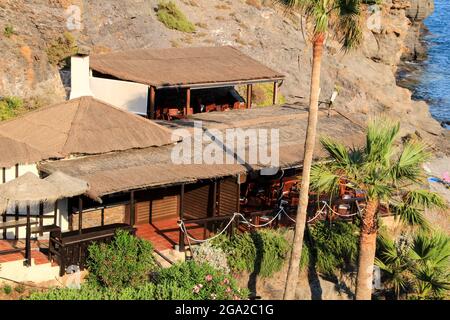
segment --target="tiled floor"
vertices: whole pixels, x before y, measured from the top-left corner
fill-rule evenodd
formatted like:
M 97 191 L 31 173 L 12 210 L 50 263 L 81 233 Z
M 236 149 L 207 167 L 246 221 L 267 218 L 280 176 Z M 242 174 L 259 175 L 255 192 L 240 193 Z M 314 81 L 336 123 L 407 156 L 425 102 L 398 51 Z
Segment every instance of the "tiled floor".
M 36 265 L 47 263 L 49 262 L 47 255 L 39 251 L 39 248 L 48 248 L 48 241 L 42 240 L 32 240 L 31 243 L 32 249 L 31 253 L 31 257 L 33 258 Z M 25 240 L 0 240 L 0 251 L 9 250 L 19 248 L 25 248 Z M 22 252 L 13 253 L 2 255 L 0 255 L 0 263 L 15 261 L 21 260 L 25 259 L 25 250 L 20 251 Z
M 159 221 L 152 224 L 144 224 L 136 226 L 137 230 L 137 236 L 138 236 L 149 241 L 153 244 L 156 249 L 160 251 L 168 249 L 172 249 L 174 245 L 179 243 L 179 228 L 177 224 L 177 219 L 168 219 L 170 220 Z M 204 239 L 204 228 L 200 226 L 191 224 L 186 225 L 191 236 L 196 239 Z M 188 241 L 185 241 L 186 246 Z

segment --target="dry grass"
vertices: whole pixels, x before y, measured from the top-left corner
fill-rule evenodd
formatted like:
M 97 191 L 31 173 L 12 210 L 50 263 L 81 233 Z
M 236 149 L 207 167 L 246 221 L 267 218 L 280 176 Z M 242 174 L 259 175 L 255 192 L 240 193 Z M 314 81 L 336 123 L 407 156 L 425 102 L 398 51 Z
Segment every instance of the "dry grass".
M 225 19 L 225 17 L 221 16 L 217 16 L 215 19 L 218 21 L 224 21 Z
M 262 5 L 261 0 L 246 0 L 246 4 L 247 4 L 256 8 L 260 10 L 261 8 L 262 10 Z
M 231 8 L 231 7 L 225 4 L 219 4 L 221 5 L 216 5 L 215 8 L 221 10 L 230 10 Z
M 189 6 L 199 7 L 199 3 L 195 0 L 182 0 L 183 3 Z
M 208 25 L 206 23 L 202 22 L 198 22 L 194 24 L 196 25 L 194 26 L 196 26 L 203 29 L 208 29 Z

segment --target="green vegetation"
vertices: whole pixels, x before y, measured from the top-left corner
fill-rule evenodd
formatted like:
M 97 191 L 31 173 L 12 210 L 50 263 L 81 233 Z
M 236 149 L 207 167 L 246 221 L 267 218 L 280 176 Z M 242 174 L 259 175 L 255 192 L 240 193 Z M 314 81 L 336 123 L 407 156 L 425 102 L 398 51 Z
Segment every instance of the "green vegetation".
M 67 59 L 72 56 L 78 53 L 78 49 L 75 38 L 71 33 L 66 31 L 49 45 L 46 50 L 47 56 L 50 64 L 54 65 L 58 65 L 60 67 L 64 67 L 67 63 Z
M 383 272 L 383 281 L 388 288 L 394 295 L 398 299 L 407 295 L 409 299 L 445 299 L 449 297 L 450 283 L 450 259 L 450 238 L 446 235 L 437 232 L 431 233 L 420 232 L 411 238 L 403 237 L 395 241 L 389 238 L 385 235 L 380 235 L 377 240 L 377 256 L 375 262 Z
M 262 107 L 269 106 L 273 104 L 273 83 L 262 83 L 260 84 L 254 84 L 252 92 L 252 103 L 258 107 Z M 239 86 L 237 89 L 238 93 L 243 97 L 246 97 L 247 93 L 246 92 L 246 86 Z M 285 97 L 279 90 L 278 95 L 278 104 L 283 104 L 287 101 Z M 238 42 L 240 40 L 234 39 Z
M 192 251 L 194 258 L 196 262 L 201 264 L 203 263 L 207 263 L 216 269 L 225 273 L 229 273 L 230 271 L 227 261 L 227 257 L 225 253 L 222 249 L 217 247 L 213 247 L 208 241 L 197 246 L 192 246 Z
M 358 228 L 356 225 L 340 221 L 330 223 L 321 221 L 310 227 L 310 235 L 311 243 L 306 242 L 306 251 L 310 254 L 309 262 L 314 264 L 316 271 L 328 277 L 334 277 L 338 271 L 344 271 L 353 270 L 356 266 L 358 254 L 358 236 L 359 238 Z M 304 268 L 304 262 L 300 265 Z
M 6 284 L 4 285 L 3 285 L 2 289 L 5 294 L 8 295 L 12 293 L 12 287 L 10 285 Z
M 227 254 L 228 260 L 228 264 L 231 270 L 235 272 L 239 272 L 244 271 L 253 272 L 262 277 L 268 277 L 281 270 L 287 256 L 289 249 L 289 245 L 284 233 L 282 230 L 262 230 L 253 232 L 247 232 L 233 236 L 231 239 L 223 236 L 215 240 L 213 245 L 222 249 Z
M 158 20 L 164 24 L 167 28 L 176 30 L 188 33 L 192 33 L 195 32 L 195 25 L 189 21 L 186 17 L 180 10 L 173 1 L 167 1 L 163 0 L 159 2 L 157 9 L 157 16 Z
M 209 264 L 190 261 L 176 264 L 166 269 L 157 268 L 153 254 L 152 245 L 146 241 L 137 238 L 124 231 L 119 231 L 113 241 L 109 244 L 94 244 L 89 247 L 89 275 L 86 282 L 82 285 L 80 290 L 67 288 L 54 288 L 48 291 L 31 293 L 28 299 L 35 300 L 167 300 L 176 300 L 183 299 L 192 300 L 215 299 L 246 299 L 249 294 L 248 290 L 239 288 L 235 280 L 226 273 L 215 268 Z
M 17 293 L 21 294 L 25 292 L 26 289 L 24 285 L 22 284 L 18 284 L 14 289 Z
M 9 38 L 13 35 L 15 34 L 14 27 L 11 25 L 6 25 L 4 28 L 4 29 L 3 33 L 5 37 Z
M 22 110 L 24 104 L 23 100 L 17 97 L 8 97 L 0 98 L 0 121 L 7 120 L 13 118 L 19 114 Z
M 137 287 L 144 284 L 148 279 L 149 273 L 158 269 L 153 253 L 153 248 L 151 243 L 137 237 L 131 236 L 125 231 L 119 230 L 111 243 L 107 244 L 103 243 L 91 245 L 88 250 L 89 252 L 88 266 L 90 273 L 90 280 L 97 283 L 101 286 L 113 289 L 117 289 L 125 287 Z

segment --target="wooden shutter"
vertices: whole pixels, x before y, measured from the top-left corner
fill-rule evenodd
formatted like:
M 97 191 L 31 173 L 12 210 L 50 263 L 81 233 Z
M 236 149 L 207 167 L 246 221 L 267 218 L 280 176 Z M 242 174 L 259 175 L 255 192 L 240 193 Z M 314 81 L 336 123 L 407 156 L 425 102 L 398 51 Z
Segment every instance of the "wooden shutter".
M 169 189 L 161 189 L 148 191 L 144 191 L 136 193 L 135 218 L 135 224 L 149 224 L 147 223 L 173 218 L 177 218 L 179 214 L 179 189 L 175 188 Z
M 167 195 L 160 199 L 155 199 L 152 201 L 151 214 L 151 222 L 158 221 L 178 217 L 179 207 L 179 195 Z
M 201 185 L 197 184 L 195 185 L 190 185 L 185 187 L 184 204 L 184 212 L 183 217 L 186 219 L 196 219 L 209 217 L 208 216 L 210 200 L 210 191 L 211 187 L 209 184 L 205 184 Z
M 218 215 L 231 215 L 234 213 L 239 211 L 239 186 L 235 178 L 227 178 L 220 181 L 219 190 L 219 197 Z

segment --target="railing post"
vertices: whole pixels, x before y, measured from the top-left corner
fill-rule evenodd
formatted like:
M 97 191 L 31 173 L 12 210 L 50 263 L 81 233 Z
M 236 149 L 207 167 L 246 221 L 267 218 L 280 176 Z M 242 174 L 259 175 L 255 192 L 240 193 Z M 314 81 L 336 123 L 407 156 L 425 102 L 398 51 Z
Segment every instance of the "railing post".
M 30 205 L 28 204 L 26 209 L 27 211 L 27 215 L 26 222 L 27 220 L 26 229 L 26 243 L 25 252 L 26 264 L 27 266 L 31 266 L 31 235 L 30 212 Z
M 180 198 L 180 211 L 179 213 L 180 221 L 183 222 L 184 208 L 184 203 L 185 185 L 183 184 L 181 185 Z M 183 232 L 180 227 L 179 234 L 179 250 L 180 252 L 184 252 L 185 250 L 185 237 Z

